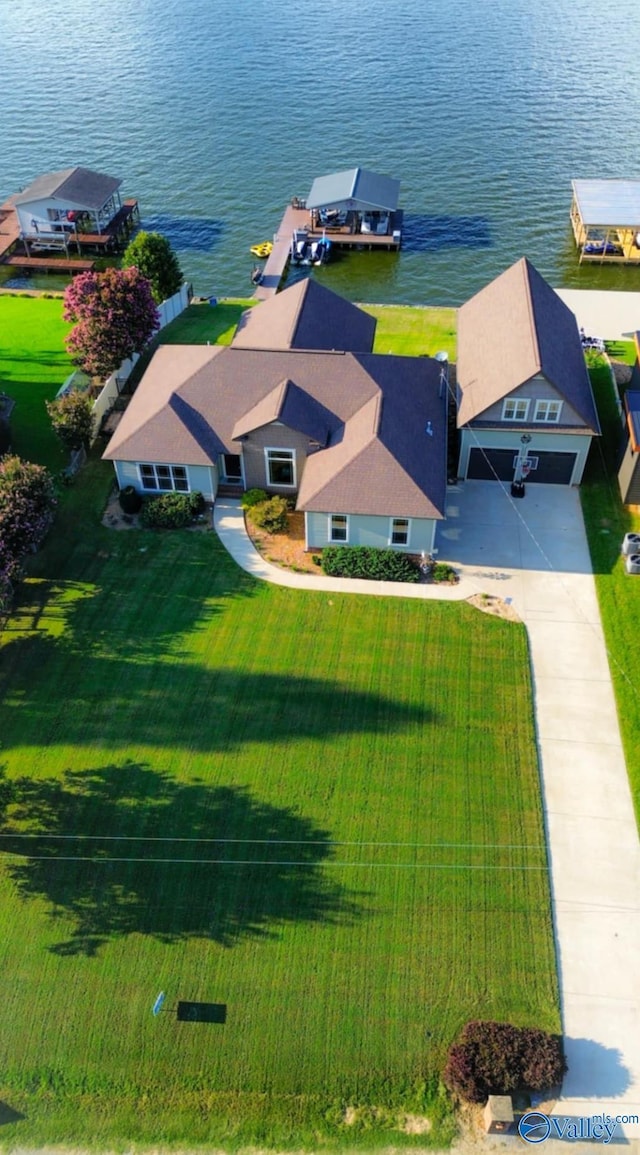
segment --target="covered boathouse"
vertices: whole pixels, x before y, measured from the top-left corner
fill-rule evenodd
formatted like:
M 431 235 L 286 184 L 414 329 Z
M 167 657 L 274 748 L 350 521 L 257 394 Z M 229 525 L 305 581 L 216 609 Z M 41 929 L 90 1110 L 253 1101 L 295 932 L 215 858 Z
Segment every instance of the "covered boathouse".
M 338 244 L 350 238 L 370 247 L 399 248 L 401 241 L 402 212 L 398 209 L 400 180 L 357 167 L 351 169 L 319 177 L 314 180 L 309 194 L 303 203 L 310 214 L 311 231 L 326 230 Z
M 603 263 L 640 263 L 640 180 L 598 180 L 572 180 L 573 196 L 570 217 L 580 261 L 592 261 Z

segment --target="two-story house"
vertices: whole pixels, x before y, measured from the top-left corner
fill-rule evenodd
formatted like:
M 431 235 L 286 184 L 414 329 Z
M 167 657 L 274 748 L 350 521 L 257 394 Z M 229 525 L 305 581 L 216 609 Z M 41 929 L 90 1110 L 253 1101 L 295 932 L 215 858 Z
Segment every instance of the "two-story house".
M 521 259 L 459 308 L 457 371 L 460 448 L 458 474 L 460 478 L 512 481 L 519 458 L 526 461 L 527 482 L 579 485 L 592 438 L 601 432 L 575 316 L 526 258 Z

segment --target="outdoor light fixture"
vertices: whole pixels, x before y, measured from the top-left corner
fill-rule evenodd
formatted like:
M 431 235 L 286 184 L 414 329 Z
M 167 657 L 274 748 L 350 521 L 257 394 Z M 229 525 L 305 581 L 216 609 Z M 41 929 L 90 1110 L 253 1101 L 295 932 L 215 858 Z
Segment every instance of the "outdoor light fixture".
M 511 488 L 511 493 L 512 497 L 523 497 L 525 493 L 524 479 L 528 470 L 525 473 L 524 464 L 527 458 L 528 446 L 532 439 L 532 435 L 524 433 L 520 438 L 521 444 L 521 449 L 517 456 L 515 464 L 514 476 Z
M 445 388 L 448 384 L 448 353 L 445 351 L 440 351 L 435 354 L 434 359 L 440 364 L 440 374 L 439 397 L 442 398 L 444 394 Z

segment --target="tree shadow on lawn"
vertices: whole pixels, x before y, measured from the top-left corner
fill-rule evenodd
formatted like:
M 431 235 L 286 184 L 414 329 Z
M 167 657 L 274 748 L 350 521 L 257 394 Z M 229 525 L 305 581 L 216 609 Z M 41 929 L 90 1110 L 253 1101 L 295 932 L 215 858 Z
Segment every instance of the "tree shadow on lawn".
M 252 599 L 262 593 L 261 585 L 238 568 L 210 533 L 176 532 L 168 540 L 159 534 L 108 529 L 79 541 L 72 548 L 73 556 L 45 568 L 66 569 L 67 577 L 58 581 L 35 576 L 20 585 L 14 608 L 4 627 L 4 640 L 12 649 L 6 656 L 17 667 L 23 662 L 31 662 L 30 654 L 43 638 L 55 637 L 69 652 L 140 660 L 183 652 L 184 638 L 210 628 L 213 617 L 228 610 L 238 600 Z M 64 535 L 54 539 L 55 526 L 47 547 L 50 558 L 54 550 L 62 555 L 65 547 Z
M 149 935 L 170 945 L 195 936 L 230 948 L 244 938 L 276 938 L 285 923 L 352 921 L 363 895 L 345 890 L 322 870 L 333 854 L 328 832 L 288 808 L 260 801 L 243 787 L 210 787 L 197 780 L 186 785 L 143 764 L 127 763 L 65 773 L 61 780 L 22 778 L 12 781 L 0 777 L 0 844 L 4 854 L 13 856 L 6 868 L 23 899 L 45 899 L 52 918 L 68 920 L 74 925 L 69 937 L 49 948 L 54 954 L 94 956 L 107 940 L 134 934 Z
M 129 660 L 95 655 L 80 649 L 75 653 L 57 639 L 44 636 L 25 640 L 20 662 L 8 667 L 0 685 L 0 695 L 4 697 L 2 725 L 2 748 L 27 745 L 45 748 L 49 743 L 85 746 L 94 742 L 124 749 L 143 744 L 168 750 L 189 748 L 201 752 L 225 754 L 251 743 L 275 744 L 310 739 L 323 741 L 333 734 L 364 733 L 391 734 L 438 721 L 429 703 L 419 708 L 369 691 L 358 690 L 332 679 L 221 666 L 212 667 L 137 654 Z

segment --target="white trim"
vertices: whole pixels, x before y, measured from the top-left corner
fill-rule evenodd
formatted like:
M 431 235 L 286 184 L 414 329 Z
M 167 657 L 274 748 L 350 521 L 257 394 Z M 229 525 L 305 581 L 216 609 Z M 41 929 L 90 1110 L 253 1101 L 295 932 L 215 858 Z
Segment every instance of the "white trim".
M 527 420 L 530 406 L 530 399 L 522 397 L 509 397 L 504 399 L 501 418 L 502 421 L 524 422 Z M 525 409 L 523 416 L 515 416 L 515 410 L 519 405 L 524 405 Z M 507 416 L 505 411 L 508 405 L 514 405 L 514 416 Z
M 410 547 L 412 522 L 411 518 L 403 517 L 390 517 L 389 522 L 389 526 L 388 543 L 391 548 L 405 549 Z M 394 522 L 401 521 L 405 522 L 407 527 L 406 536 L 406 541 L 402 542 L 393 542 Z
M 221 455 L 224 473 L 222 484 L 239 484 L 246 485 L 244 467 L 243 454 L 230 454 L 222 453 Z M 229 478 L 226 472 L 226 456 L 235 456 L 239 458 L 240 464 L 240 478 Z
M 190 476 L 188 466 L 169 463 L 145 462 L 136 462 L 136 468 L 138 473 L 140 488 L 146 493 L 154 494 L 174 492 L 183 493 L 187 493 L 191 492 Z M 170 469 L 170 478 L 172 483 L 170 487 L 161 487 L 158 482 L 158 476 L 157 469 Z M 142 471 L 142 467 L 153 469 L 156 485 L 152 487 L 146 486 Z M 173 472 L 176 468 L 184 471 L 186 483 L 186 488 L 177 488 L 175 482 L 176 480 Z
M 348 514 L 328 514 L 328 540 L 330 544 L 348 544 L 349 538 L 350 520 Z M 332 535 L 332 522 L 334 517 L 345 518 L 345 527 L 346 535 L 344 539 L 334 539 Z
M 536 400 L 534 415 L 533 420 L 536 422 L 549 425 L 552 424 L 558 424 L 562 410 L 563 402 L 557 399 L 543 398 Z M 547 416 L 539 416 L 539 406 L 545 406 L 548 414 L 548 407 L 553 406 L 557 406 L 557 416 L 550 418 Z
M 265 466 L 265 474 L 267 481 L 267 485 L 271 488 L 281 488 L 296 489 L 297 485 L 296 450 L 289 448 L 269 446 L 264 448 Z M 271 481 L 269 453 L 286 455 L 291 462 L 293 474 L 293 483 L 276 483 Z

